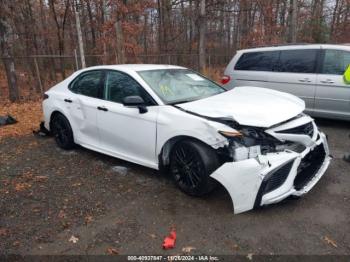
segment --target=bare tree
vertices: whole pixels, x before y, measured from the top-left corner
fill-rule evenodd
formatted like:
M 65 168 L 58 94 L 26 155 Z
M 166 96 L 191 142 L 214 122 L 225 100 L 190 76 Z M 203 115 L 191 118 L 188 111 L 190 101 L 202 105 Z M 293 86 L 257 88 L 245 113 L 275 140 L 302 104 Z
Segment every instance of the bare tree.
M 73 7 L 75 15 L 76 25 L 77 32 L 78 38 L 79 49 L 81 61 L 81 65 L 83 69 L 84 68 L 86 67 L 85 58 L 84 47 L 83 43 L 81 27 L 80 22 L 79 14 L 78 5 L 77 1 L 73 1 L 76 3 L 73 3 Z
M 12 102 L 19 100 L 19 89 L 17 83 L 17 79 L 15 69 L 14 60 L 11 54 L 11 50 L 12 51 L 8 42 L 9 38 L 10 29 L 8 24 L 5 19 L 4 14 L 3 15 L 4 10 L 0 11 L 0 49 L 2 58 L 5 68 L 8 83 L 9 89 L 9 100 Z M 5 1 L 1 0 L 0 2 L 2 7 L 6 6 L 2 3 Z
M 65 32 L 70 3 L 70 0 L 65 0 L 59 3 L 62 5 L 63 3 L 63 6 L 58 7 L 64 10 L 62 11 L 64 12 L 58 12 L 56 9 L 56 1 L 54 0 L 49 0 L 49 3 L 50 7 L 56 26 L 57 37 L 58 43 L 59 55 L 61 56 L 60 61 L 60 66 L 61 70 L 62 78 L 65 78 L 64 61 L 62 56 L 64 55 L 65 39 Z
M 202 73 L 205 69 L 206 65 L 206 60 L 205 62 L 206 56 L 205 57 L 206 51 L 205 53 L 206 45 L 206 11 L 205 0 L 200 0 L 200 10 L 198 19 L 199 35 L 199 43 L 198 47 L 199 57 L 199 68 Z
M 288 42 L 292 43 L 296 43 L 297 37 L 297 14 L 298 10 L 297 6 L 297 0 L 290 0 L 290 16 L 289 14 L 290 20 L 289 29 Z

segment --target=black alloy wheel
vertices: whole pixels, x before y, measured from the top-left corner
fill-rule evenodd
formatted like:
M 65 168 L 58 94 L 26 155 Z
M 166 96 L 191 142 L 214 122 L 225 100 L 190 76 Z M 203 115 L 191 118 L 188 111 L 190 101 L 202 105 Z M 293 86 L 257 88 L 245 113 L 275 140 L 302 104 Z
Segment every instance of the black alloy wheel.
M 59 147 L 65 149 L 70 149 L 74 147 L 74 143 L 73 134 L 71 127 L 68 120 L 61 114 L 57 114 L 52 120 L 52 126 L 51 124 L 53 134 L 56 142 Z
M 171 151 L 170 160 L 170 171 L 178 187 L 187 194 L 195 196 L 202 196 L 212 191 L 217 184 L 215 180 L 210 177 L 210 174 L 220 165 L 215 151 L 208 146 L 199 142 L 190 140 L 185 140 L 177 143 Z

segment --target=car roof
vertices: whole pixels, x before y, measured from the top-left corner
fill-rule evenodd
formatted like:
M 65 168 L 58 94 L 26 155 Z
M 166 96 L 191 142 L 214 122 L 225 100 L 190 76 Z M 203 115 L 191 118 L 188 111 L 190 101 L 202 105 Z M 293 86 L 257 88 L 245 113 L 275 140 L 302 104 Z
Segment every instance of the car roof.
M 117 70 L 129 73 L 139 71 L 151 70 L 168 69 L 187 69 L 184 67 L 174 65 L 170 65 L 152 64 L 119 64 L 117 65 L 104 65 L 88 67 L 81 70 L 80 71 L 80 72 L 92 70 L 106 69 L 113 70 Z
M 336 48 L 347 49 L 347 51 L 350 47 L 349 44 L 286 44 L 282 45 L 268 46 L 252 48 L 237 50 L 240 52 L 244 52 L 263 51 L 284 50 L 295 49 L 304 49 L 323 48 L 321 49 L 330 48 Z

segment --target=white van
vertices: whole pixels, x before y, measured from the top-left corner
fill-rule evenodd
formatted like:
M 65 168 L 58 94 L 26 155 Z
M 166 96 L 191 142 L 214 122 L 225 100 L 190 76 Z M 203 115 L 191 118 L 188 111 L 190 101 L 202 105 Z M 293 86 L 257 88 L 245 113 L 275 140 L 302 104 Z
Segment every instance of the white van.
M 307 44 L 301 45 L 293 45 L 258 48 L 239 50 L 230 62 L 226 69 L 221 81 L 224 87 L 230 89 L 239 86 L 254 86 L 267 88 L 290 93 L 299 97 L 305 101 L 306 105 L 306 112 L 312 116 L 346 120 L 350 120 L 350 85 L 345 83 L 343 75 L 350 62 L 350 45 Z

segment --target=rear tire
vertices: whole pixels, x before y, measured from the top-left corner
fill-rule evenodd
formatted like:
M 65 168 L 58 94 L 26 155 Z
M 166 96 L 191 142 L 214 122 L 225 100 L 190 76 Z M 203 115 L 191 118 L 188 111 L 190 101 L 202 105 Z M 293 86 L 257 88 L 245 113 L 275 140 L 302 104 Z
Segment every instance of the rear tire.
M 53 117 L 51 125 L 51 129 L 57 144 L 60 148 L 67 150 L 74 148 L 75 144 L 74 143 L 73 133 L 72 129 L 68 120 L 65 116 L 61 114 L 58 114 Z
M 209 175 L 218 168 L 220 164 L 216 153 L 212 148 L 202 143 L 192 140 L 184 140 L 176 143 L 171 151 L 170 158 L 170 171 L 177 186 L 184 192 L 193 196 L 202 196 L 211 192 L 217 186 L 217 182 Z

